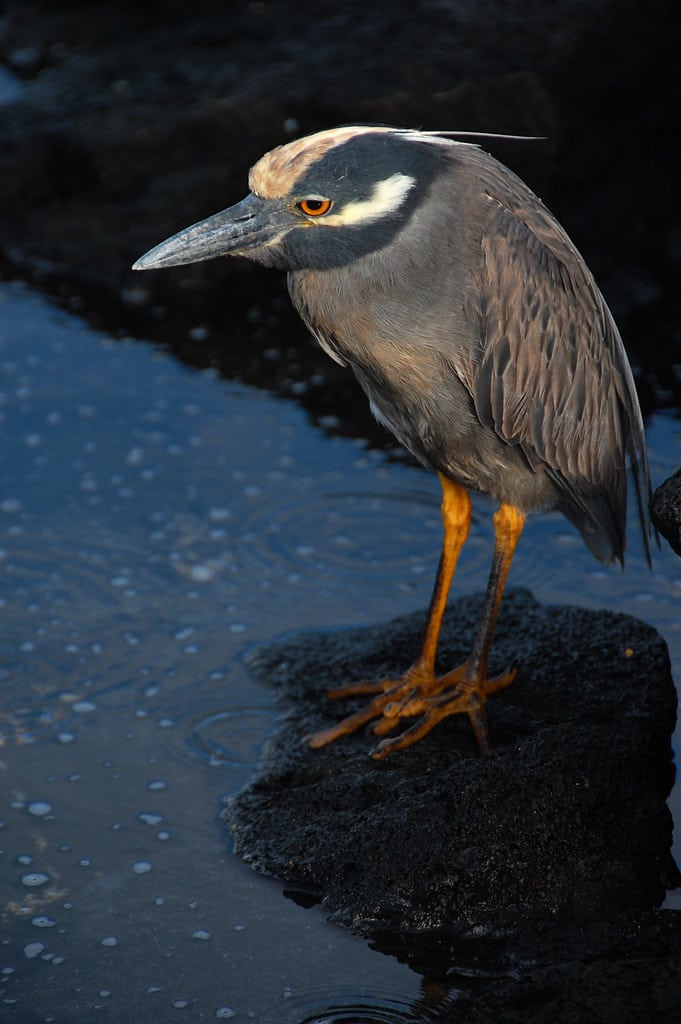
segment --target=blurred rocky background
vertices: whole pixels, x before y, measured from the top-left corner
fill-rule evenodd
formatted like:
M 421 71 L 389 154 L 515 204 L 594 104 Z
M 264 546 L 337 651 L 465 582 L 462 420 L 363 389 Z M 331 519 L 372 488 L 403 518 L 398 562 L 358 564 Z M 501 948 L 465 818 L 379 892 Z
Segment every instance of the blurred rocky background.
M 341 123 L 364 122 L 539 136 L 537 141 L 482 143 L 524 177 L 563 222 L 588 260 L 615 314 L 633 359 L 644 408 L 681 406 L 680 332 L 675 293 L 681 262 L 681 217 L 677 194 L 681 171 L 678 143 L 681 30 L 677 0 L 484 0 L 434 0 L 298 4 L 280 0 L 90 3 L 8 0 L 0 9 L 0 263 L 5 273 L 26 277 L 108 327 L 162 341 L 188 362 L 299 398 L 317 421 L 332 408 L 345 431 L 379 437 L 351 380 L 315 349 L 288 305 L 283 276 L 237 261 L 222 261 L 160 274 L 134 275 L 129 268 L 136 257 L 169 234 L 240 199 L 247 189 L 247 169 L 264 151 L 292 137 Z M 305 385 L 322 373 L 324 388 Z

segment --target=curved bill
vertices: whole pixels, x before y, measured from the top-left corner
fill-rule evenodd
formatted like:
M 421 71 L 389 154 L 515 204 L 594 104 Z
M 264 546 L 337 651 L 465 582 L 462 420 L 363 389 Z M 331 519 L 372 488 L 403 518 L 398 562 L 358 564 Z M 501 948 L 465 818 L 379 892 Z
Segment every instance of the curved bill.
M 280 227 L 277 223 L 277 213 L 282 213 L 273 202 L 264 200 L 254 194 L 250 194 L 239 203 L 183 230 L 151 249 L 133 264 L 134 271 L 184 265 L 211 259 L 223 255 L 248 254 L 248 250 L 266 245 L 276 236 Z

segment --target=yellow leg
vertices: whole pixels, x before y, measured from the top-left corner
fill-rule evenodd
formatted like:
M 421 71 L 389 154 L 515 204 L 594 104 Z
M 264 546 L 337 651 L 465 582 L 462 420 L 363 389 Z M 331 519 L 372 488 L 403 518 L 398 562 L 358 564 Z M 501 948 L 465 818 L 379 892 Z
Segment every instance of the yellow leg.
M 415 724 L 396 737 L 382 740 L 371 755 L 378 759 L 414 743 L 448 715 L 466 712 L 469 716 L 481 751 L 486 752 L 490 746 L 484 706 L 486 694 L 509 684 L 516 673 L 508 673 L 494 680 L 486 679 L 487 663 L 492 634 L 513 554 L 524 523 L 524 516 L 512 506 L 503 504 L 495 515 L 495 553 L 484 605 L 470 658 L 467 662 L 442 676 L 435 677 L 435 660 L 440 631 L 452 579 L 461 549 L 468 535 L 471 517 L 471 501 L 464 488 L 440 474 L 443 497 L 441 508 L 444 530 L 443 547 L 419 656 L 401 678 L 359 683 L 331 691 L 328 695 L 334 699 L 367 694 L 377 694 L 365 708 L 328 729 L 319 731 L 306 739 L 311 747 L 318 748 L 354 731 L 374 719 L 378 719 L 373 728 L 375 734 L 384 735 L 394 729 L 402 718 L 419 716 Z
M 355 731 L 363 725 L 382 714 L 386 705 L 393 704 L 417 693 L 438 692 L 434 669 L 438 640 L 449 591 L 460 552 L 468 536 L 471 517 L 471 501 L 464 488 L 439 473 L 443 495 L 441 510 L 444 532 L 442 551 L 426 624 L 420 653 L 413 664 L 402 677 L 362 682 L 330 691 L 327 696 L 332 699 L 371 694 L 378 694 L 365 708 L 328 729 L 319 731 L 307 738 L 308 745 L 316 749 Z M 388 719 L 388 729 L 397 724 L 397 718 Z
M 444 532 L 441 556 L 429 609 L 421 652 L 412 669 L 424 675 L 429 681 L 433 678 L 437 648 L 442 622 L 453 577 L 460 553 L 469 534 L 472 511 L 470 498 L 466 490 L 443 475 L 439 474 L 443 495 L 441 510 Z
M 437 695 L 403 701 L 395 708 L 388 704 L 383 715 L 404 717 L 421 716 L 414 725 L 393 739 L 383 740 L 372 753 L 373 758 L 380 759 L 419 740 L 444 718 L 452 714 L 465 713 L 469 716 L 481 754 L 491 749 L 485 706 L 486 695 L 511 684 L 517 673 L 513 670 L 493 679 L 487 679 L 487 665 L 494 628 L 513 556 L 525 522 L 525 515 L 512 505 L 502 504 L 494 516 L 495 548 L 485 599 L 475 635 L 472 652 L 461 673 L 460 667 L 439 679 L 440 691 Z

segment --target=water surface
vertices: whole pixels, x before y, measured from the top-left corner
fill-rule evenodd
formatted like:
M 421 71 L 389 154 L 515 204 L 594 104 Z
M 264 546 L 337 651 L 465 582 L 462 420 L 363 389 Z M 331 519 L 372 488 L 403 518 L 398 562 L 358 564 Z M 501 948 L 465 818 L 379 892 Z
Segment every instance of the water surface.
M 215 1020 L 304 1021 L 430 1019 L 417 975 L 326 922 L 320 908 L 305 909 L 283 896 L 279 884 L 252 874 L 229 852 L 218 816 L 224 801 L 254 770 L 263 741 L 277 722 L 273 694 L 248 676 L 242 659 L 253 646 L 294 629 L 359 625 L 427 606 L 440 543 L 439 489 L 434 475 L 387 459 L 361 442 L 323 435 L 293 403 L 185 367 L 148 345 L 103 337 L 17 284 L 0 287 L 0 622 L 0 820 L 0 1004 L 3 1021 Z M 634 529 L 626 572 L 597 565 L 564 519 L 550 514 L 529 523 L 510 580 L 530 587 L 541 600 L 626 611 L 656 625 L 669 643 L 676 678 L 681 678 L 681 561 L 664 546 L 649 573 Z M 491 508 L 481 499 L 455 584 L 460 593 L 483 587 L 491 552 Z M 681 463 L 679 424 L 659 415 L 648 425 L 654 481 L 658 483 Z M 681 803 L 675 790 L 671 808 L 681 821 Z

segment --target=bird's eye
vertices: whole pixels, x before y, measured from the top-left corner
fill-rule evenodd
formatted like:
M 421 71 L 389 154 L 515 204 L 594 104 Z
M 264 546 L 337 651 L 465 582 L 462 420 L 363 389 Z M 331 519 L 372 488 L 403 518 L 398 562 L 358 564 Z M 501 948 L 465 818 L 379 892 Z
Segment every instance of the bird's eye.
M 332 201 L 328 199 L 316 198 L 311 197 L 302 200 L 297 203 L 298 209 L 304 214 L 309 217 L 319 217 L 324 215 L 331 209 Z

